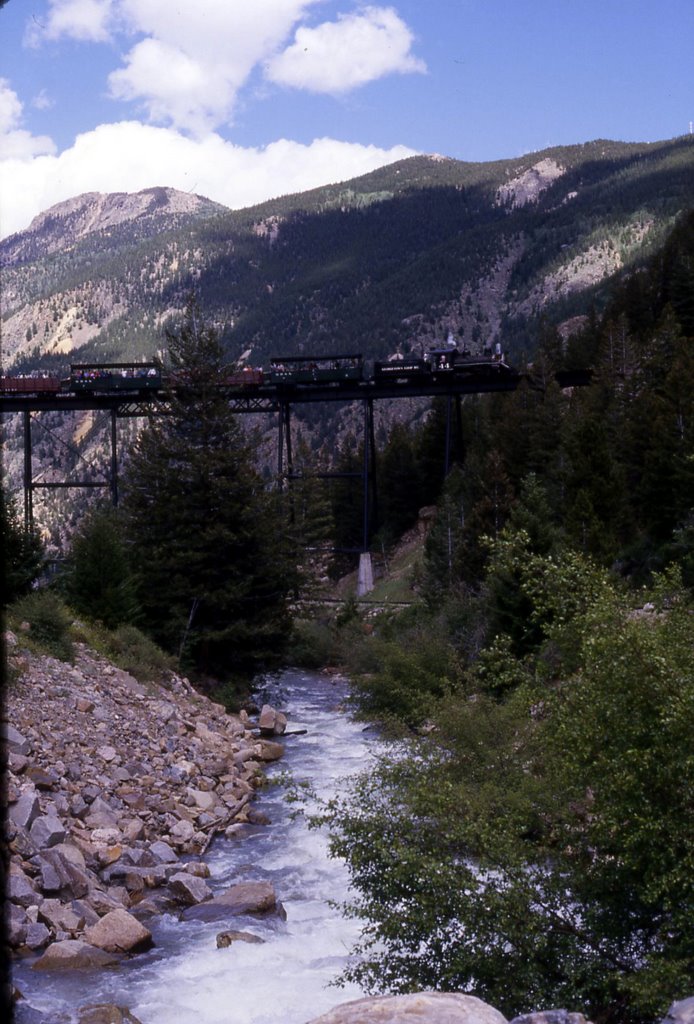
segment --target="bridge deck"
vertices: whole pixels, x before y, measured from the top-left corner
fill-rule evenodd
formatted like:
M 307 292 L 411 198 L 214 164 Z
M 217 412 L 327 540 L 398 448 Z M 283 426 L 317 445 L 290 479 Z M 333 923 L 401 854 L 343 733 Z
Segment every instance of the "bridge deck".
M 523 380 L 536 389 L 539 385 L 532 375 L 512 372 L 477 374 L 461 378 L 416 379 L 401 382 L 385 381 L 342 382 L 338 384 L 266 385 L 243 390 L 227 389 L 224 393 L 233 411 L 240 413 L 261 413 L 276 412 L 286 405 L 326 402 L 341 402 L 446 396 L 515 391 Z M 58 411 L 115 410 L 118 416 L 131 417 L 169 414 L 172 392 L 162 389 L 135 394 L 120 391 L 112 393 L 68 392 L 32 394 L 0 394 L 0 413 L 13 413 L 27 411 Z M 555 375 L 560 387 L 581 386 L 590 383 L 590 373 L 584 370 L 561 372 Z

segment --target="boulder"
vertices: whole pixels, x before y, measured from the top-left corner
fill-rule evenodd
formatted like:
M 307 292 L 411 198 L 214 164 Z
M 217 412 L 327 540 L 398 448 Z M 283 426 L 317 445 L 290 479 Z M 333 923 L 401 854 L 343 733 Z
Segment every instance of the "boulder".
M 11 870 L 9 875 L 7 889 L 7 896 L 10 901 L 25 908 L 34 905 L 41 899 L 37 893 L 34 881 L 19 868 Z
M 123 836 L 119 828 L 113 826 L 109 827 L 95 828 L 91 833 L 91 841 L 96 847 L 118 845 L 122 842 Z
M 54 789 L 60 780 L 58 775 L 55 772 L 47 770 L 38 765 L 31 765 L 26 772 L 26 776 L 37 789 L 46 791 Z
M 582 1013 L 568 1011 L 564 1009 L 556 1009 L 558 1010 L 540 1011 L 534 1012 L 518 1016 L 514 1018 L 511 1024 L 590 1024 Z
M 667 1014 L 661 1024 L 694 1024 L 694 996 L 671 1004 Z
M 240 941 L 252 944 L 262 944 L 266 941 L 261 937 L 245 931 L 226 930 L 217 934 L 216 939 L 217 948 L 227 948 L 235 942 Z
M 475 997 L 457 993 L 420 992 L 415 994 L 364 998 L 343 1004 L 310 1022 L 310 1024 L 400 1024 L 404 1021 L 414 1024 L 507 1024 L 506 1018 L 492 1007 Z
M 111 1004 L 95 1004 L 82 1007 L 78 1010 L 77 1024 L 141 1024 L 140 1020 L 131 1013 L 129 1009 Z
M 29 831 L 30 837 L 38 849 L 46 849 L 57 845 L 63 842 L 67 836 L 66 830 L 60 819 L 53 815 L 41 815 L 34 820 Z
M 5 722 L 0 727 L 0 736 L 5 740 L 7 749 L 10 753 L 14 753 L 26 756 L 31 753 L 31 744 L 28 739 L 9 723 Z
M 9 820 L 18 827 L 29 830 L 33 823 L 41 815 L 40 805 L 36 791 L 32 788 L 23 792 L 15 803 L 10 805 L 8 812 Z
M 178 872 L 169 878 L 169 890 L 174 899 L 189 906 L 204 902 L 212 897 L 212 891 L 203 879 L 187 872 Z
M 269 740 L 261 740 L 257 745 L 257 755 L 262 762 L 272 762 L 278 760 L 284 756 L 284 746 L 280 743 Z
M 156 863 L 164 864 L 167 863 L 174 863 L 178 860 L 178 856 L 169 844 L 161 840 L 158 840 L 150 844 L 149 849 L 150 854 L 154 857 Z
M 52 943 L 32 966 L 34 970 L 56 970 L 98 968 L 119 963 L 120 957 L 88 943 L 82 940 L 69 939 Z
M 5 922 L 6 928 L 7 938 L 11 947 L 15 948 L 22 945 L 25 941 L 27 933 L 27 929 L 30 922 L 25 910 L 20 906 L 10 903 L 8 907 L 8 911 Z
M 261 710 L 258 722 L 258 726 L 262 735 L 280 735 L 285 732 L 287 724 L 287 719 L 285 715 L 274 708 L 270 705 L 264 704 Z
M 66 933 L 75 933 L 83 927 L 84 918 L 69 906 L 56 899 L 46 899 L 40 904 L 38 915 L 40 920 L 45 924 L 55 933 L 61 932 Z
M 108 913 L 95 924 L 85 930 L 85 938 L 87 942 L 105 951 L 124 953 L 139 952 L 150 948 L 153 944 L 151 932 L 140 923 L 134 916 L 124 909 L 116 909 Z
M 202 811 L 211 811 L 217 805 L 218 800 L 214 792 L 204 791 L 197 789 L 189 788 L 187 792 L 189 796 L 194 802 L 195 806 Z
M 184 866 L 183 870 L 189 874 L 193 875 L 199 878 L 207 879 L 212 875 L 208 864 L 203 861 L 189 861 Z
M 33 859 L 39 869 L 42 890 L 47 893 L 58 893 L 65 899 L 78 899 L 87 895 L 90 889 L 91 879 L 86 870 L 79 866 L 79 862 L 75 863 L 65 852 L 65 846 L 49 849 L 45 849 Z
M 30 950 L 38 950 L 43 948 L 50 942 L 51 934 L 45 923 L 38 921 L 36 922 L 31 922 L 27 925 L 26 936 L 23 944 Z
M 274 888 L 270 882 L 244 882 L 233 886 L 225 892 L 204 903 L 190 907 L 183 911 L 182 918 L 188 920 L 216 921 L 243 914 L 266 914 L 279 912 L 279 906 Z
M 175 823 L 171 829 L 171 835 L 173 842 L 177 845 L 185 845 L 191 841 L 195 833 L 195 829 L 192 822 L 182 819 Z
M 102 798 L 97 796 L 92 802 L 84 819 L 85 823 L 89 827 L 93 829 L 117 827 L 118 821 L 118 814 Z

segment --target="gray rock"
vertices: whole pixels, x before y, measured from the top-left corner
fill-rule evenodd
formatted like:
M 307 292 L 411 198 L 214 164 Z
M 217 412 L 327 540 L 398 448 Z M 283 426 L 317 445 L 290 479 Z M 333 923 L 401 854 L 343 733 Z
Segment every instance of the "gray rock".
M 23 792 L 15 803 L 10 805 L 8 812 L 8 816 L 11 822 L 20 827 L 29 830 L 34 822 L 40 815 L 41 811 L 38 796 L 34 788 Z
M 662 1024 L 694 1024 L 694 996 L 671 1004 L 667 1014 L 663 1020 Z
M 160 863 L 174 863 L 178 861 L 178 856 L 169 844 L 161 840 L 158 840 L 150 844 L 149 849 L 150 854 L 155 858 L 155 862 Z
M 58 893 L 65 899 L 79 899 L 86 896 L 90 890 L 91 880 L 90 875 L 63 852 L 63 846 L 42 850 L 34 860 L 39 869 L 42 888 L 43 892 Z
M 19 869 L 11 871 L 8 879 L 7 894 L 9 900 L 14 903 L 25 908 L 37 903 L 40 898 L 37 892 L 35 884 L 24 872 Z
M 115 964 L 120 961 L 120 956 L 96 947 L 82 940 L 68 939 L 52 943 L 38 960 L 31 966 L 35 971 L 97 968 Z
M 280 735 L 285 732 L 287 724 L 287 718 L 283 713 L 278 711 L 270 705 L 264 704 L 261 710 L 258 722 L 258 726 L 262 735 Z
M 44 947 L 50 942 L 51 934 L 47 926 L 43 923 L 39 921 L 37 922 L 30 922 L 27 927 L 27 932 L 24 945 L 31 950 L 38 950 Z
M 92 829 L 116 827 L 118 822 L 118 815 L 114 809 L 108 804 L 101 797 L 97 796 L 90 804 L 88 811 L 84 817 L 85 823 Z
M 141 1024 L 138 1018 L 133 1015 L 128 1008 L 117 1006 L 113 1004 L 95 1004 L 82 1007 L 78 1010 L 77 1024 Z
M 60 819 L 52 815 L 41 815 L 34 820 L 29 831 L 30 837 L 37 847 L 42 850 L 55 846 L 63 842 L 67 836 L 66 830 Z
M 123 902 L 119 895 L 111 889 L 107 892 L 99 888 L 93 888 L 90 891 L 86 900 L 89 906 L 94 910 L 98 917 L 102 916 L 113 910 L 123 908 Z
M 280 743 L 269 740 L 261 740 L 258 745 L 260 749 L 259 754 L 260 760 L 264 762 L 272 762 L 278 760 L 284 756 L 285 751 L 284 746 Z
M 26 774 L 36 788 L 46 791 L 51 790 L 56 786 L 59 781 L 59 777 L 54 771 L 49 771 L 38 765 L 32 765 L 27 770 Z
M 140 923 L 134 916 L 124 909 L 117 909 L 107 914 L 94 925 L 85 930 L 85 940 L 95 946 L 108 952 L 138 952 L 150 948 L 153 944 L 151 932 Z
M 186 872 L 176 872 L 169 880 L 169 892 L 176 901 L 189 905 L 195 905 L 212 898 L 212 891 L 203 879 Z
M 240 941 L 252 944 L 262 944 L 266 941 L 261 937 L 245 931 L 226 930 L 217 934 L 216 939 L 217 948 L 227 948 L 235 942 Z
M 84 926 L 90 926 L 94 924 L 99 920 L 99 916 L 88 901 L 85 899 L 76 899 L 71 901 L 70 906 L 74 913 L 78 915 L 84 922 Z
M 9 903 L 6 918 L 7 937 L 11 947 L 16 948 L 25 942 L 29 921 L 25 909 L 15 904 Z
M 475 997 L 456 993 L 422 992 L 408 995 L 369 997 L 346 1003 L 313 1020 L 309 1024 L 401 1024 L 405 1021 L 414 1024 L 507 1024 L 506 1018 L 495 1009 Z
M 48 926 L 53 932 L 76 933 L 84 926 L 84 918 L 77 913 L 72 907 L 56 899 L 45 899 L 39 907 L 39 920 Z
M 25 756 L 29 755 L 32 749 L 31 744 L 27 738 L 9 723 L 3 722 L 0 726 L 0 735 L 6 741 L 8 752 Z
M 204 903 L 190 907 L 183 911 L 182 918 L 186 920 L 195 920 L 212 921 L 223 920 L 231 916 L 247 914 L 266 914 L 278 912 L 278 904 L 274 887 L 268 882 L 256 882 L 240 883 L 231 887 L 225 892 Z

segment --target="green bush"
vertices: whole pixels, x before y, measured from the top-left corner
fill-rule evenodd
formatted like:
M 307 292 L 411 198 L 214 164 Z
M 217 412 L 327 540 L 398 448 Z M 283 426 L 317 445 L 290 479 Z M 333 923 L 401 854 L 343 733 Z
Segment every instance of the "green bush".
M 41 589 L 29 594 L 12 605 L 9 611 L 10 620 L 18 625 L 25 623 L 29 624 L 28 639 L 42 651 L 63 661 L 73 661 L 74 652 L 71 634 L 72 616 L 66 605 L 51 590 Z
M 562 560 L 531 555 L 518 568 L 518 585 L 544 638 L 533 655 L 514 656 L 508 634 L 496 638 L 477 663 L 478 691 L 472 671 L 452 695 L 429 704 L 432 729 L 373 766 L 327 812 L 333 852 L 346 860 L 355 893 L 346 911 L 367 924 L 344 977 L 372 991 L 471 990 L 511 1018 L 533 1006 L 575 1005 L 600 1024 L 647 1024 L 662 1017 L 671 1001 L 686 997 L 693 989 L 691 911 L 694 900 L 694 758 L 690 755 L 694 700 L 691 605 L 675 570 L 657 581 L 655 590 L 642 593 L 635 612 L 630 595 L 587 560 L 569 553 Z M 370 700 L 417 709 L 429 682 L 444 676 L 433 638 L 400 650 L 394 641 L 384 644 L 382 673 L 370 683 Z
M 295 666 L 308 669 L 320 669 L 335 662 L 336 650 L 335 645 L 336 641 L 335 632 L 328 624 L 315 620 L 301 620 L 294 623 L 288 654 L 288 660 Z
M 174 659 L 161 650 L 152 640 L 134 626 L 123 625 L 108 635 L 106 652 L 116 665 L 129 673 L 140 681 L 159 681 L 164 673 L 174 668 Z

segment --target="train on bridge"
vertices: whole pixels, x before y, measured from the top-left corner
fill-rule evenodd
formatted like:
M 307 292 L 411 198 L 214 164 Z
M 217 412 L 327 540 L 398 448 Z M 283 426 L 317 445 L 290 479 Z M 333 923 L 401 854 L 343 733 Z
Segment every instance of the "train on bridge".
M 271 359 L 267 368 L 241 368 L 222 374 L 218 382 L 221 389 L 241 393 L 264 390 L 284 392 L 317 387 L 333 388 L 387 384 L 477 379 L 482 377 L 510 375 L 516 372 L 505 362 L 499 346 L 475 356 L 454 346 L 445 346 L 420 356 L 406 355 L 383 361 L 366 360 L 361 354 L 278 357 Z M 184 389 L 190 384 L 184 373 L 165 370 L 159 361 L 142 362 L 76 363 L 71 365 L 69 376 L 63 378 L 37 373 L 0 377 L 0 396 L 53 396 L 85 393 L 110 395 L 116 393 L 138 395 Z

